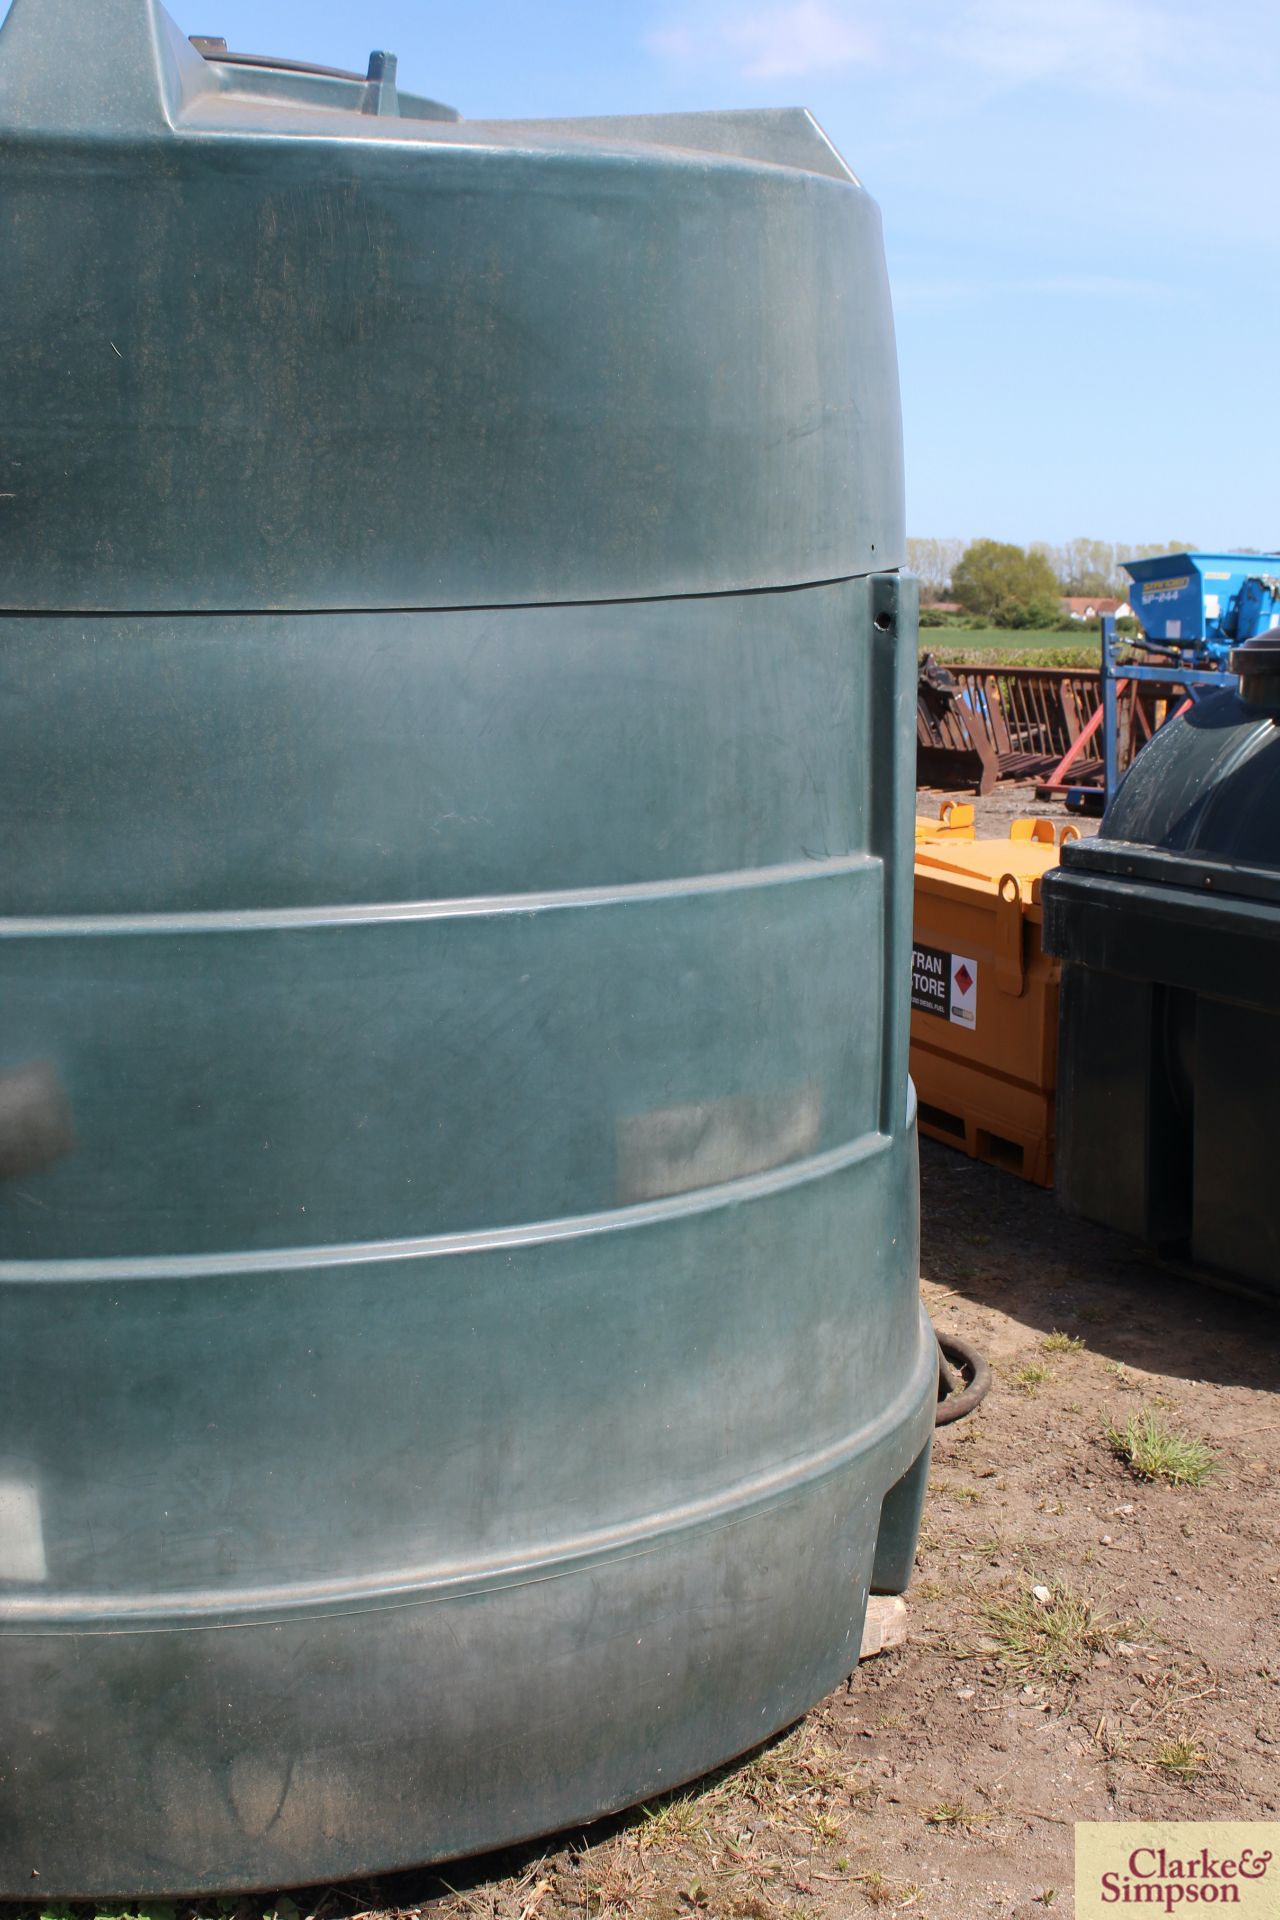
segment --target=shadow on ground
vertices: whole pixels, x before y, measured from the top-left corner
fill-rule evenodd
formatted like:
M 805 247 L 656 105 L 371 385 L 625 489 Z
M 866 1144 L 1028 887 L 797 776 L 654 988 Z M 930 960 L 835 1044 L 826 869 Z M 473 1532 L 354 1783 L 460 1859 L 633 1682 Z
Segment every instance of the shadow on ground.
M 1120 1364 L 1194 1380 L 1275 1390 L 1280 1384 L 1275 1307 L 1168 1270 L 1123 1236 L 1063 1215 L 1052 1194 L 937 1143 L 921 1141 L 922 1268 L 932 1281 L 979 1307 L 993 1309 L 1045 1333 L 1055 1330 L 1084 1337 L 1092 1350 Z M 955 1326 L 964 1333 L 967 1321 L 960 1313 Z

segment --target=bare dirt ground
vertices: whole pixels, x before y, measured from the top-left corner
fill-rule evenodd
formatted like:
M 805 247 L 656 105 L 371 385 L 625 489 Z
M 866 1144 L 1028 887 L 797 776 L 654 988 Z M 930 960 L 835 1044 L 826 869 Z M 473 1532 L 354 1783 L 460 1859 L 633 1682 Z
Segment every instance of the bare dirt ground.
M 974 1417 L 939 1431 L 905 1647 L 866 1663 L 795 1729 L 707 1781 L 621 1818 L 504 1855 L 294 1898 L 299 1912 L 336 1920 L 370 1912 L 516 1920 L 567 1920 L 568 1916 L 761 1920 L 909 1912 L 921 1920 L 1070 1914 L 1075 1819 L 1272 1819 L 1280 1812 L 1280 1552 L 1276 1494 L 1280 1447 L 1275 1310 L 1164 1273 L 1123 1239 L 1061 1216 L 1051 1195 L 937 1145 L 923 1144 L 924 1292 L 937 1326 L 962 1330 L 990 1356 L 996 1384 Z M 1209 1443 L 1215 1469 L 1203 1487 L 1144 1482 L 1112 1450 L 1106 1431 L 1148 1411 L 1176 1435 Z M 258 1900 L 241 1906 L 241 1920 L 265 1910 Z

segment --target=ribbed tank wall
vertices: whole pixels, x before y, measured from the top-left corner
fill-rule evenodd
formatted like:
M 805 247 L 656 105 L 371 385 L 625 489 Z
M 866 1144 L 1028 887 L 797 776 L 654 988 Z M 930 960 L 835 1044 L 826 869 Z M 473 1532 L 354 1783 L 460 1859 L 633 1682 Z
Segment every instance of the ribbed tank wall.
M 150 1 L 17 0 L 0 37 L 0 401 L 0 1391 L 0 1893 L 115 1896 L 312 1881 L 493 1846 L 628 1803 L 740 1752 L 805 1709 L 854 1665 L 869 1584 L 906 1582 L 931 1429 L 937 1358 L 918 1304 L 914 1126 L 905 1071 L 916 609 L 902 560 L 897 386 L 877 211 L 807 117 L 795 113 L 501 128 L 338 111 L 317 79 L 236 85 L 234 63 L 202 61 Z

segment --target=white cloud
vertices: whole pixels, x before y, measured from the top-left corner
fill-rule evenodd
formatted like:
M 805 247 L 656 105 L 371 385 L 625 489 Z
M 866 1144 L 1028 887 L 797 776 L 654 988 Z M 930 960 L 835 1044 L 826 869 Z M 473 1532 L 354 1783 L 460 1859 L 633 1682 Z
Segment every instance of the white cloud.
M 730 29 L 730 43 L 740 48 L 747 60 L 742 70 L 747 77 L 766 79 L 792 77 L 871 58 L 874 49 L 870 36 L 846 16 L 819 0 L 799 0 L 798 4 L 769 8 L 748 16 Z
M 649 50 L 675 66 L 768 81 L 819 75 L 858 64 L 874 64 L 928 90 L 963 94 L 972 106 L 1014 87 L 1056 86 L 1065 92 L 1170 102 L 1190 86 L 1204 86 L 1209 70 L 1232 74 L 1237 87 L 1246 68 L 1243 33 L 1218 22 L 1211 36 L 1193 27 L 1188 0 L 914 0 L 908 9 L 898 0 L 775 0 L 735 7 L 726 0 L 668 0 L 645 44 Z
M 1090 90 L 1140 92 L 1164 78 L 1170 55 L 1186 45 L 1183 36 L 1160 0 L 1030 0 L 970 0 L 940 27 L 935 50 L 989 74 L 993 79 L 1016 85 L 1055 80 Z
M 674 63 L 692 67 L 726 67 L 742 77 L 767 81 L 796 78 L 875 58 L 875 40 L 846 7 L 828 4 L 828 0 L 792 0 L 787 4 L 766 6 L 744 14 L 734 11 L 703 12 L 651 32 L 645 41 L 650 50 Z

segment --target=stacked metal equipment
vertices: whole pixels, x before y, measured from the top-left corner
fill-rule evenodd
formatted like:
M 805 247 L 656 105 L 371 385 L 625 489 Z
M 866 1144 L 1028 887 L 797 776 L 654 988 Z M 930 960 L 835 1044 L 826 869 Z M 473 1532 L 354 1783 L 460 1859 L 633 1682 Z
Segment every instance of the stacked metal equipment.
M 803 112 L 471 125 L 398 91 L 387 56 L 364 77 L 260 64 L 189 44 L 151 0 L 16 0 L 0 35 L 1 616 L 0 807 L 7 842 L 0 974 L 0 1893 L 41 1899 L 302 1883 L 493 1846 L 669 1788 L 792 1720 L 854 1664 L 867 1594 L 908 1580 L 934 1415 L 937 1352 L 918 1302 L 914 1119 L 906 1086 L 915 602 L 904 581 L 900 427 L 891 319 L 877 209 Z
M 1061 869 L 1044 880 L 1045 944 L 1062 959 L 1057 1191 L 1067 1208 L 1139 1236 L 1164 1253 L 1187 1257 L 1229 1280 L 1274 1294 L 1280 1291 L 1280 1219 L 1272 1175 L 1275 1089 L 1280 1075 L 1280 637 L 1254 638 L 1228 656 L 1237 689 L 1207 694 L 1160 730 L 1120 785 L 1097 838 L 1063 848 Z
M 1138 751 L 1181 702 L 1226 683 L 1225 662 L 1229 648 L 1280 625 L 1280 556 L 1193 553 L 1122 563 L 1134 580 L 1133 603 L 1144 629 L 1139 637 L 1118 644 L 1113 616 L 1101 620 L 1101 674 L 1078 669 L 941 665 L 929 654 L 921 664 L 917 715 L 918 783 L 988 792 L 1000 779 L 1036 779 L 1039 797 L 1060 797 L 1097 813 Z

